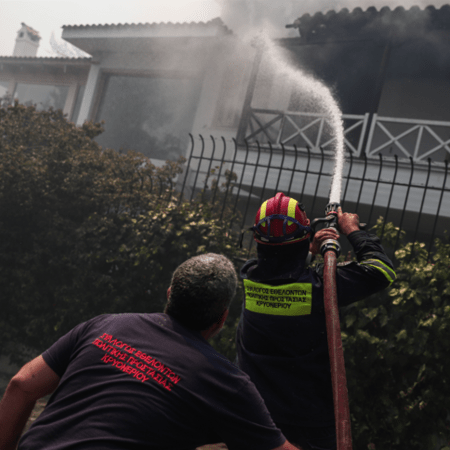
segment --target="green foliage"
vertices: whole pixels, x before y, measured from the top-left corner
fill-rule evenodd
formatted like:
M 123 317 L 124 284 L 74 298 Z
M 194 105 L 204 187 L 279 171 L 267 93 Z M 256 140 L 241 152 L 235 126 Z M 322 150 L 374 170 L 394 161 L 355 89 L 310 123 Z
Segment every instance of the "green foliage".
M 102 132 L 101 124 L 86 123 L 80 128 L 67 121 L 59 110 L 37 112 L 34 107 L 15 105 L 0 109 L 0 285 L 1 293 L 0 341 L 3 355 L 8 355 L 11 361 L 20 364 L 31 356 L 24 348 L 30 348 L 35 356 L 77 324 L 99 314 L 123 312 L 147 312 L 162 311 L 173 271 L 181 262 L 194 255 L 207 252 L 223 253 L 232 259 L 238 252 L 235 242 L 222 215 L 231 218 L 232 212 L 217 207 L 207 192 L 203 194 L 204 201 L 180 202 L 172 193 L 173 180 L 181 171 L 182 160 L 157 168 L 141 154 L 130 151 L 125 154 L 102 148 L 92 139 Z M 224 187 L 216 193 L 218 201 Z
M 20 365 L 30 357 L 25 347 L 37 354 L 78 323 L 102 313 L 162 311 L 173 270 L 190 256 L 210 251 L 224 254 L 236 261 L 241 256 L 229 228 L 234 219 L 231 208 L 222 209 L 222 200 L 231 194 L 236 182 L 234 174 L 225 171 L 226 184 L 218 186 L 217 180 L 210 179 L 211 190 L 205 190 L 195 202 L 181 202 L 174 197 L 172 187 L 183 161 L 170 162 L 158 169 L 142 155 L 131 151 L 124 154 L 100 148 L 93 139 L 102 131 L 101 124 L 87 123 L 80 127 L 70 124 L 58 110 L 37 112 L 34 108 L 15 105 L 0 109 L 0 335 L 1 353 Z M 450 285 L 449 280 L 450 244 L 437 240 L 431 261 L 423 243 L 405 243 L 396 253 L 398 277 L 391 289 L 344 309 L 341 323 L 347 370 L 354 443 L 356 449 L 440 450 L 449 449 L 450 362 L 447 351 L 450 347 Z M 212 341 L 215 347 L 233 360 L 235 353 L 234 335 L 242 303 L 242 291 L 238 292 L 224 330 Z M 377 233 L 383 232 L 384 243 L 392 247 L 403 238 L 403 232 L 380 218 L 375 229 Z M 211 179 L 221 171 L 218 166 L 211 172 Z
M 436 239 L 435 252 L 430 261 L 424 243 L 405 243 L 395 254 L 398 265 L 396 269 L 397 279 L 389 290 L 346 308 L 341 323 L 346 364 L 353 432 L 354 447 L 360 449 L 404 449 L 433 450 L 446 448 L 450 440 L 450 390 L 448 376 L 450 365 L 448 354 L 450 346 L 450 285 L 448 276 L 450 263 L 450 244 Z M 385 224 L 384 233 L 388 245 L 394 243 L 400 230 L 391 224 Z M 384 222 L 380 219 L 375 229 L 380 234 Z

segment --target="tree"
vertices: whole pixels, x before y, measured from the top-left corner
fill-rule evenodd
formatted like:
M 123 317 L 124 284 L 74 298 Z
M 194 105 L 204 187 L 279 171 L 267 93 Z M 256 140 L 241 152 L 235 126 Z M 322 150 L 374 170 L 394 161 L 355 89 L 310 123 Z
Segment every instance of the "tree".
M 425 244 L 411 242 L 404 244 L 395 253 L 397 278 L 391 289 L 346 308 L 343 312 L 342 328 L 353 429 L 354 447 L 360 449 L 385 449 L 450 450 L 450 383 L 448 379 L 450 364 L 448 353 L 450 346 L 450 285 L 448 275 L 450 263 L 450 243 L 436 239 L 434 252 L 429 259 Z M 389 222 L 384 229 L 384 245 L 393 245 L 400 230 Z M 374 229 L 379 233 L 384 225 L 381 217 Z
M 38 111 L 33 107 L 26 107 L 17 103 L 0 109 L 0 283 L 1 294 L 0 339 L 3 354 L 10 357 L 11 362 L 20 364 L 42 351 L 77 324 L 99 314 L 125 312 L 150 312 L 162 310 L 173 270 L 186 259 L 200 253 L 210 252 L 222 253 L 232 258 L 239 252 L 225 222 L 220 219 L 221 208 L 216 208 L 204 192 L 204 199 L 191 202 L 180 201 L 172 189 L 175 177 L 182 172 L 182 159 L 157 169 L 144 155 L 131 151 L 123 153 L 101 148 L 93 139 L 102 131 L 101 124 L 86 123 L 80 128 L 67 121 L 60 111 Z

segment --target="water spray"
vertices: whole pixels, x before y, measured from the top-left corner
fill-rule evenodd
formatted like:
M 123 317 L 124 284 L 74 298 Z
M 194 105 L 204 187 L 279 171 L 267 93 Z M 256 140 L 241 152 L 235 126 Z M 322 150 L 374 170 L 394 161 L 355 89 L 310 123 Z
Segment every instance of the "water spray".
M 282 56 L 280 51 L 268 37 L 261 35 L 256 39 L 263 41 L 259 44 L 264 46 L 264 53 L 270 60 L 271 64 L 283 78 L 283 82 L 291 84 L 299 89 L 304 103 L 302 106 L 323 113 L 327 118 L 333 134 L 335 150 L 335 165 L 330 190 L 329 202 L 325 210 L 326 218 L 316 219 L 312 222 L 313 233 L 318 224 L 323 223 L 327 227 L 337 228 L 338 220 L 338 213 L 341 191 L 345 144 L 342 114 L 338 105 L 328 88 L 319 81 L 290 66 Z M 350 417 L 347 388 L 338 309 L 336 282 L 336 270 L 337 258 L 340 254 L 340 244 L 335 240 L 329 239 L 322 243 L 321 252 L 324 257 L 324 301 L 333 394 L 336 428 L 337 450 L 352 450 Z

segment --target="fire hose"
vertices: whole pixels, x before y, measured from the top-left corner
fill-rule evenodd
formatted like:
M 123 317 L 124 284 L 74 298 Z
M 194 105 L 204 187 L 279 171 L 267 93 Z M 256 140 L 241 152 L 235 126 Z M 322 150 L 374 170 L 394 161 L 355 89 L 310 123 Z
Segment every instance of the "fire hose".
M 340 245 L 337 240 L 329 239 L 322 243 L 320 250 L 324 258 L 324 300 L 328 345 L 330 361 L 336 430 L 337 450 L 352 450 L 351 425 L 345 367 L 341 335 L 337 297 L 336 276 L 336 269 L 337 259 L 340 254 Z M 325 209 L 326 217 L 314 220 L 311 225 L 314 231 L 318 224 L 325 224 L 326 227 L 332 227 L 337 228 L 337 210 L 340 204 L 334 203 L 329 203 Z

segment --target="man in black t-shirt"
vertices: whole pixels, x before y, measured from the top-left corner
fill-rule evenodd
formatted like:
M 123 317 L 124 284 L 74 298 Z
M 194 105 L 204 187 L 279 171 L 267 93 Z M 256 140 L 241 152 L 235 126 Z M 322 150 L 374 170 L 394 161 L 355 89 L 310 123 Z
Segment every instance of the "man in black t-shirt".
M 237 278 L 233 266 L 227 258 L 213 253 L 192 258 L 180 265 L 173 274 L 165 312 L 152 314 L 108 314 L 95 317 L 75 327 L 39 356 L 24 366 L 11 380 L 0 405 L 0 450 L 15 449 L 20 435 L 37 399 L 53 393 L 45 409 L 20 440 L 18 450 L 37 450 L 90 449 L 100 450 L 127 449 L 190 450 L 209 443 L 225 442 L 229 449 L 295 450 L 274 424 L 263 401 L 249 377 L 212 348 L 206 341 L 220 330 L 227 316 L 229 304 L 236 292 Z

